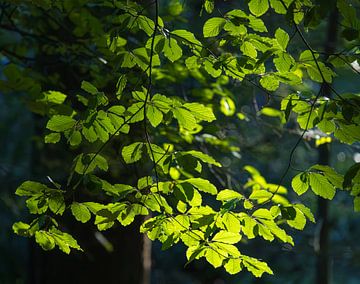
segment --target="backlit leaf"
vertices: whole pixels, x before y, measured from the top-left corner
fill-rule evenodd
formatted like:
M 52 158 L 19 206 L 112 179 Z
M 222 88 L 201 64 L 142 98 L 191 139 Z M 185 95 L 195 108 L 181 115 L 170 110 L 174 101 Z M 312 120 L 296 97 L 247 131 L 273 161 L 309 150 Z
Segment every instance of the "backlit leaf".
M 222 29 L 226 22 L 226 21 L 224 18 L 214 17 L 206 21 L 203 27 L 203 33 L 204 37 L 214 37 L 218 35 Z
M 241 239 L 241 235 L 237 233 L 225 231 L 220 231 L 213 237 L 212 241 L 216 242 L 220 242 L 229 244 L 233 244 L 238 243 Z
M 312 191 L 316 194 L 324 198 L 328 199 L 332 199 L 335 195 L 335 189 L 333 185 L 329 183 L 329 182 L 326 177 L 320 174 L 315 173 L 311 173 L 309 178 Z
M 126 146 L 124 146 L 122 150 L 122 156 L 125 162 L 129 164 L 132 163 L 133 163 L 141 159 L 142 155 L 142 151 L 144 144 L 141 142 L 136 142 Z
M 164 44 L 163 51 L 165 56 L 172 62 L 173 62 L 181 58 L 182 54 L 182 50 L 175 39 L 171 37 L 167 39 L 164 39 Z
M 252 14 L 253 14 L 256 16 L 260 16 L 267 12 L 267 11 L 269 8 L 269 4 L 268 0 L 251 0 L 249 3 L 249 8 Z
M 51 117 L 51 118 L 48 122 L 46 127 L 50 130 L 58 132 L 61 132 L 70 129 L 75 125 L 76 121 L 72 118 L 70 116 L 60 115 L 55 115 Z
M 215 268 L 222 266 L 223 258 L 215 249 L 209 248 L 206 249 L 205 257 L 208 262 Z
M 235 258 L 235 259 L 230 258 L 224 266 L 224 267 L 229 274 L 236 274 L 240 272 L 242 270 L 241 261 L 239 258 Z
M 283 50 L 285 51 L 289 42 L 289 36 L 285 31 L 280 28 L 278 28 L 275 33 L 275 37 L 277 41 Z
M 228 189 L 224 189 L 219 192 L 216 199 L 222 201 L 227 201 L 233 199 L 243 199 L 243 195 L 233 190 Z
M 294 190 L 298 195 L 301 195 L 307 191 L 309 187 L 309 180 L 307 174 L 303 173 L 301 173 L 297 175 L 292 179 L 292 183 L 291 183 Z
M 71 211 L 77 221 L 84 223 L 88 222 L 90 220 L 91 216 L 90 212 L 86 205 L 80 204 L 82 203 L 73 202 L 71 205 Z

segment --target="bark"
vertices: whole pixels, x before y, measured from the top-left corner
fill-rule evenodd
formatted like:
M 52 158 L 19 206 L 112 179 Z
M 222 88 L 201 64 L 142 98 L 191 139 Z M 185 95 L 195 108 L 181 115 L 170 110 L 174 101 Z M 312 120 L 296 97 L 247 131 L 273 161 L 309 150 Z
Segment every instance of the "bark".
M 329 264 L 330 263 L 329 246 L 330 227 L 328 210 L 329 211 L 328 201 L 318 196 L 318 204 L 317 217 L 319 226 L 320 226 L 315 249 L 317 253 L 316 266 L 316 279 L 315 283 L 320 284 L 327 284 L 331 283 L 331 276 Z M 325 53 L 330 54 L 335 52 L 336 43 L 338 30 L 337 25 L 338 13 L 336 9 L 330 14 L 328 21 L 327 37 L 324 48 Z M 321 144 L 318 150 L 318 164 L 323 165 L 329 165 L 330 155 L 328 144 Z M 324 85 L 323 95 L 330 98 L 332 95 L 328 85 Z
M 148 238 L 146 234 L 143 234 L 142 257 L 142 275 L 141 284 L 150 284 L 151 282 L 151 276 L 152 256 L 152 241 Z M 145 221 L 150 218 L 152 217 L 150 215 L 145 217 Z

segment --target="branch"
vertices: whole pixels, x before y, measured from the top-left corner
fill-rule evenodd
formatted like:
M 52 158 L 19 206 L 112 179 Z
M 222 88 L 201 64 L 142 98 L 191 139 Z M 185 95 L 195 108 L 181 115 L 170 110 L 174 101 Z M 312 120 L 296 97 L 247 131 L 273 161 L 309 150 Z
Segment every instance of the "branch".
M 157 192 L 159 192 L 159 188 L 158 181 L 159 183 L 159 178 L 156 166 L 157 164 L 153 150 L 151 144 L 150 138 L 147 127 L 147 102 L 151 99 L 152 79 L 152 65 L 154 54 L 154 48 L 155 38 L 159 25 L 158 21 L 159 13 L 159 7 L 158 0 L 154 0 L 155 6 L 155 18 L 154 23 L 155 23 L 153 32 L 151 40 L 150 59 L 149 62 L 149 79 L 148 84 L 147 91 L 144 103 L 144 130 L 146 141 L 148 145 L 153 163 L 153 167 L 155 175 L 156 181 Z M 161 207 L 161 203 L 155 198 L 156 200 L 159 204 Z

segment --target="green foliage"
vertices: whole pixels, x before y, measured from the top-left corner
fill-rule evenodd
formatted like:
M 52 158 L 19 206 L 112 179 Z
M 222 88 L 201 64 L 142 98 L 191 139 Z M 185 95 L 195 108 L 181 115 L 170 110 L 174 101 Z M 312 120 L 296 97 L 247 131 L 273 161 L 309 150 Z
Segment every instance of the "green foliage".
M 222 186 L 222 177 L 228 177 L 225 155 L 239 156 L 238 137 L 223 137 L 230 126 L 239 124 L 239 120 L 267 121 L 273 129 L 280 131 L 295 125 L 293 132 L 301 133 L 296 148 L 308 130 L 318 131 L 325 135 L 331 135 L 340 142 L 351 145 L 360 139 L 360 98 L 358 94 L 341 94 L 334 92 L 337 98 L 322 95 L 323 88 L 332 88 L 330 84 L 336 75 L 330 65 L 345 67 L 332 57 L 325 58 L 311 47 L 303 35 L 301 25 L 312 29 L 319 20 L 313 10 L 317 7 L 312 1 L 288 0 L 250 0 L 246 8 L 230 10 L 212 17 L 216 2 L 212 0 L 204 0 L 202 6 L 207 18 L 203 20 L 202 33 L 197 34 L 195 26 L 185 30 L 182 25 L 171 30 L 170 20 L 180 18 L 185 23 L 183 12 L 186 7 L 179 1 L 170 1 L 167 10 L 168 14 L 152 19 L 154 8 L 157 14 L 163 10 L 151 5 L 119 0 L 88 3 L 84 1 L 37 1 L 37 6 L 60 15 L 58 27 L 65 17 L 73 27 L 74 46 L 50 45 L 35 51 L 49 50 L 49 54 L 66 56 L 74 53 L 78 59 L 84 57 L 90 62 L 86 70 L 81 60 L 76 62 L 81 80 L 75 92 L 41 91 L 39 75 L 35 71 L 28 77 L 23 69 L 11 64 L 3 71 L 7 81 L 1 81 L 1 90 L 27 91 L 31 96 L 30 109 L 47 117 L 45 143 L 66 143 L 77 155 L 68 171 L 69 177 L 64 186 L 51 181 L 51 185 L 27 181 L 18 187 L 15 194 L 25 197 L 29 212 L 37 217 L 29 224 L 17 222 L 13 227 L 15 234 L 33 238 L 45 250 L 59 249 L 68 254 L 73 249 L 82 250 L 70 234 L 60 231 L 57 221 L 67 211 L 80 223 L 93 222 L 98 230 L 107 230 L 115 225 L 128 226 L 138 217 L 150 215 L 139 229 L 152 240 L 161 242 L 163 250 L 180 243 L 187 247 L 186 255 L 188 262 L 203 258 L 215 268 L 222 267 L 232 275 L 245 269 L 257 277 L 273 273 L 267 263 L 242 253 L 241 246 L 255 238 L 294 245 L 290 229 L 303 230 L 308 220 L 315 223 L 314 215 L 305 205 L 293 202 L 287 197 L 288 189 L 283 185 L 268 182 L 254 166 L 244 166 L 249 179 L 243 184 Z M 293 177 L 291 186 L 299 196 L 311 189 L 314 194 L 332 200 L 338 189 L 348 190 L 354 198 L 354 211 L 360 211 L 360 168 L 357 162 L 343 176 L 329 166 L 315 165 Z M 252 85 L 269 99 L 253 116 L 244 114 L 241 105 L 248 97 L 232 87 L 233 83 Z M 360 28 L 355 9 L 345 1 L 338 0 L 337 8 L 342 16 L 343 36 L 347 41 L 356 40 Z M 141 173 L 134 181 L 136 175 L 122 184 L 110 184 L 111 175 L 105 176 L 105 172 L 116 172 L 120 160 L 126 167 L 130 164 Z M 266 22 L 268 13 L 292 24 L 274 29 Z M 337 56 L 349 64 L 358 58 L 359 51 L 355 48 Z M 303 45 L 294 49 L 290 28 L 296 31 Z M 318 93 L 307 90 L 306 85 L 323 83 Z M 18 1 L 31 12 L 35 8 L 25 1 Z M 111 145 L 120 155 L 106 151 Z M 55 76 L 51 80 L 62 89 Z
M 320 196 L 326 199 L 333 199 L 336 192 L 336 188 L 342 189 L 343 177 L 336 172 L 331 168 L 327 166 L 315 165 L 310 168 L 308 172 L 301 173 L 295 176 L 292 181 L 292 186 L 295 192 L 300 195 L 304 193 L 308 190 L 310 185 L 312 190 L 315 194 Z

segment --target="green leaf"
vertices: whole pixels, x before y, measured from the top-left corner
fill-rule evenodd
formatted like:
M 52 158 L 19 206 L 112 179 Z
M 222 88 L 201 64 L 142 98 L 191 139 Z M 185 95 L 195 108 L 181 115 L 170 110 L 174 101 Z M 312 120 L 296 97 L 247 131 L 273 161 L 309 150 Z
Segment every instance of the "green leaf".
M 324 176 L 320 174 L 314 173 L 309 174 L 310 185 L 312 189 L 312 190 L 315 194 L 327 199 L 333 199 L 335 195 L 336 191 L 333 185 L 329 183 L 328 179 Z
M 274 218 L 269 210 L 264 208 L 260 208 L 253 212 L 252 216 L 256 218 L 268 220 L 272 220 Z
M 53 238 L 55 242 L 55 243 L 59 248 L 61 250 L 65 253 L 68 254 L 70 253 L 70 248 L 73 248 L 82 251 L 81 247 L 78 245 L 76 240 L 70 235 L 55 228 L 53 228 L 49 230 L 49 233 Z
M 261 277 L 263 273 L 273 274 L 273 272 L 266 263 L 258 260 L 254 258 L 246 256 L 242 256 L 243 265 L 247 268 L 248 271 L 252 273 L 255 277 Z
M 104 205 L 99 203 L 91 202 L 85 202 L 81 204 L 85 205 L 93 214 L 95 214 L 99 211 L 103 209 L 104 209 Z
M 315 219 L 309 208 L 308 209 L 305 205 L 301 204 L 296 204 L 293 206 L 297 208 L 295 209 L 299 209 L 307 218 L 308 219 L 312 222 L 315 223 Z
M 142 151 L 144 144 L 145 143 L 140 142 L 136 142 L 122 148 L 122 156 L 124 160 L 127 164 L 133 163 L 141 159 L 142 155 Z
M 204 256 L 205 252 L 206 252 L 205 247 L 196 245 L 192 246 L 189 246 L 186 252 L 186 256 L 188 260 L 188 263 L 194 260 L 194 259 L 198 259 L 202 256 Z M 189 236 L 189 234 L 184 234 L 185 236 Z
M 224 189 L 219 192 L 216 199 L 220 201 L 226 201 L 234 199 L 239 199 L 239 200 L 244 198 L 243 195 L 233 190 L 228 189 Z
M 231 98 L 227 97 L 222 97 L 220 101 L 220 109 L 222 113 L 226 116 L 230 116 L 234 115 L 236 111 L 236 107 L 234 102 Z
M 314 61 L 314 57 L 310 50 L 306 49 L 308 50 L 305 50 L 300 54 L 299 59 L 300 61 L 305 62 L 310 62 Z M 319 57 L 315 55 L 315 58 Z
M 260 80 L 260 82 L 261 86 L 270 91 L 274 91 L 278 89 L 279 87 L 279 80 L 275 77 L 277 76 L 271 75 L 266 75 L 268 76 L 263 76 Z
M 179 154 L 184 155 L 190 155 L 201 160 L 202 162 L 214 165 L 218 167 L 221 167 L 221 164 L 218 162 L 212 157 L 206 154 L 199 151 L 193 150 L 189 150 L 191 151 L 187 151 L 179 153 Z
M 306 220 L 305 216 L 302 212 L 302 211 L 297 208 L 293 208 L 295 209 L 295 217 L 290 220 L 287 220 L 288 225 L 298 230 L 303 230 L 306 224 Z M 291 206 L 290 208 L 292 208 Z
M 291 70 L 292 70 L 296 63 L 295 62 L 294 58 L 290 55 L 287 53 L 283 52 L 276 55 L 278 56 L 274 58 L 273 61 L 277 70 L 282 73 L 288 72 Z M 283 75 L 277 74 L 279 79 L 283 77 L 282 76 L 286 76 L 285 74 L 280 74 Z M 286 75 L 289 76 L 288 74 Z
M 318 116 L 317 111 L 313 110 L 311 112 L 309 108 L 309 111 L 307 111 L 298 115 L 297 120 L 297 121 L 302 129 L 308 129 L 313 128 L 315 123 L 318 119 Z
M 320 83 L 323 82 L 323 79 L 319 70 L 317 66 L 315 65 L 310 64 L 306 64 L 306 69 L 309 76 L 312 80 Z
M 155 94 L 152 98 L 151 101 L 154 105 L 157 108 L 164 113 L 166 113 L 171 109 L 173 102 L 171 99 L 165 96 L 159 94 Z
M 259 18 L 257 18 L 251 15 L 249 15 L 249 27 L 251 27 L 254 31 L 263 32 L 268 32 L 268 31 L 263 21 Z
M 204 37 L 214 37 L 218 35 L 224 26 L 226 22 L 227 21 L 223 18 L 215 17 L 208 19 L 205 23 L 203 27 L 203 33 Z
M 163 115 L 161 111 L 157 108 L 151 105 L 149 105 L 147 106 L 147 110 L 146 112 L 147 118 L 153 127 L 157 127 L 162 121 L 163 119 Z
M 215 195 L 217 194 L 217 190 L 215 186 L 207 180 L 200 178 L 191 178 L 186 180 L 180 181 L 182 182 L 186 182 L 191 184 L 197 188 L 199 190 L 203 192 Z
M 174 226 L 176 230 L 181 231 L 187 231 L 189 229 L 190 225 L 190 221 L 189 216 L 185 215 L 178 215 L 173 219 L 175 219 L 173 223 Z
M 59 192 L 55 192 L 51 194 L 48 200 L 48 204 L 51 211 L 56 214 L 62 215 L 65 210 L 65 203 L 63 194 Z
M 71 129 L 76 123 L 76 121 L 72 118 L 70 116 L 60 115 L 55 115 L 51 117 L 51 118 L 48 122 L 46 127 L 50 130 L 57 132 L 62 132 L 66 130 Z
M 194 116 L 189 110 L 182 108 L 176 108 L 172 110 L 173 113 L 175 118 L 178 120 L 179 125 L 183 127 L 188 130 L 190 130 L 194 129 L 197 125 L 196 120 Z
M 175 16 L 176 16 L 180 15 L 183 11 L 183 2 L 182 4 L 180 0 L 171 0 L 168 5 L 168 10 L 170 15 Z
M 20 236 L 28 237 L 32 235 L 30 231 L 31 228 L 30 225 L 22 222 L 17 222 L 13 224 L 12 228 L 14 232 L 15 233 Z M 35 227 L 34 225 L 33 227 Z
M 238 243 L 241 239 L 241 235 L 238 233 L 231 232 L 225 231 L 220 231 L 213 237 L 212 241 L 216 242 L 220 242 L 228 244 L 234 244 Z
M 99 93 L 98 89 L 93 85 L 89 82 L 85 81 L 82 81 L 81 88 L 85 91 L 93 95 L 97 94 L 98 93 Z
M 262 201 L 263 198 L 265 201 L 268 200 L 273 197 L 273 194 L 266 190 L 254 190 L 249 197 L 249 199 L 258 200 L 259 203 L 263 202 Z
M 246 41 L 241 45 L 240 49 L 243 53 L 243 54 L 255 59 L 256 59 L 257 55 L 257 51 L 254 45 L 248 41 Z
M 147 195 L 145 201 L 144 200 L 144 205 L 149 209 L 156 212 L 161 212 L 161 209 L 160 204 L 161 206 L 160 196 L 157 194 L 149 194 L 151 195 Z
M 71 147 L 72 146 L 77 146 L 81 143 L 82 139 L 81 133 L 79 131 L 75 130 L 71 135 L 69 139 Z
M 147 92 L 144 88 L 143 91 L 134 91 L 132 92 L 132 96 L 135 100 L 143 102 L 146 100 Z
M 285 123 L 285 117 L 284 112 L 281 111 L 273 108 L 267 107 L 265 107 L 260 110 L 261 114 L 272 117 L 278 117 L 280 119 L 281 123 Z
M 118 116 L 120 117 L 124 114 L 126 110 L 124 106 L 120 105 L 115 105 L 111 107 L 110 107 L 107 112 Z
M 239 220 L 235 214 L 231 212 L 225 212 L 222 217 L 222 221 L 226 228 L 229 232 L 239 233 L 241 229 L 240 221 Z
M 148 209 L 144 206 L 139 204 L 135 204 L 131 206 L 130 206 L 119 215 L 117 219 L 123 226 L 127 226 L 134 222 L 136 215 L 147 215 L 149 214 Z
M 352 144 L 360 140 L 360 130 L 358 125 L 356 125 L 350 124 L 350 125 L 337 121 L 337 127 L 334 132 L 335 137 L 339 139 L 342 143 Z
M 275 33 L 275 37 L 276 39 L 283 51 L 285 51 L 289 42 L 289 36 L 285 31 L 280 28 L 278 28 Z
M 82 129 L 82 133 L 86 139 L 90 142 L 95 142 L 98 138 L 98 137 L 95 131 L 93 126 L 88 127 L 90 128 L 84 127 Z
M 26 200 L 26 205 L 28 208 L 30 213 L 33 214 L 42 214 L 46 212 L 48 208 L 48 203 L 44 194 L 36 196 L 34 196 Z
M 255 220 L 246 214 L 244 213 L 239 216 L 243 222 L 242 232 L 250 239 L 251 239 L 255 238 L 254 231 L 254 229 L 257 224 Z
M 215 78 L 218 78 L 222 73 L 222 69 L 220 68 L 215 68 L 216 62 L 215 60 L 206 59 L 203 64 L 204 64 L 205 71 L 210 75 Z
M 16 194 L 19 196 L 31 196 L 39 194 L 44 194 L 45 192 L 48 188 L 47 186 L 37 182 L 27 181 L 26 181 L 20 185 L 16 190 L 15 194 Z
M 151 36 L 153 34 L 155 26 L 154 22 L 149 18 L 143 15 L 138 15 L 136 18 L 136 22 L 140 29 L 144 31 L 148 36 Z
M 286 6 L 285 8 L 283 4 L 281 1 L 282 0 L 270 0 L 270 4 L 272 8 L 273 8 L 276 13 L 281 14 L 286 14 L 287 12 Z
M 292 184 L 291 182 L 292 187 L 297 194 L 300 195 L 301 195 L 307 191 L 309 187 L 309 182 L 308 175 L 305 173 L 301 173 L 297 175 L 292 179 Z
M 205 0 L 204 5 L 205 11 L 210 14 L 211 13 L 213 12 L 214 8 L 214 0 Z
M 101 170 L 106 171 L 108 170 L 108 165 L 107 161 L 104 157 L 99 154 L 88 154 L 86 155 L 80 154 L 73 160 L 76 162 L 75 167 L 75 171 L 80 174 L 87 174 L 93 171 L 97 168 Z
M 140 178 L 137 183 L 137 188 L 141 190 L 142 189 L 149 187 L 153 184 L 153 180 L 150 176 L 147 176 Z
M 233 275 L 238 273 L 242 270 L 241 261 L 239 258 L 230 258 L 226 263 L 224 266 L 224 267 L 228 273 Z
M 251 13 L 258 17 L 266 13 L 269 8 L 269 4 L 268 0 L 251 0 L 249 3 L 249 8 Z
M 310 168 L 312 170 L 318 170 L 322 172 L 322 173 L 334 187 L 341 189 L 342 189 L 343 182 L 343 178 L 342 175 L 338 174 L 334 169 L 328 166 L 322 165 L 315 165 Z
M 134 49 L 130 55 L 133 59 L 133 60 L 141 69 L 145 71 L 148 67 L 150 63 L 149 49 L 148 51 L 145 47 L 142 47 Z M 153 66 L 157 66 L 160 65 L 160 60 L 158 54 L 153 54 L 152 59 L 152 64 Z M 133 67 L 132 65 L 130 68 Z
M 60 92 L 56 91 L 46 91 L 48 92 L 43 92 L 43 94 L 44 98 L 40 99 L 40 101 L 44 101 L 48 103 L 58 104 L 62 104 L 65 100 L 67 96 L 64 94 Z
M 53 237 L 45 231 L 41 230 L 42 231 L 37 231 L 35 234 L 35 239 L 38 244 L 45 250 L 52 250 L 55 246 L 55 241 Z
M 170 177 L 174 180 L 178 180 L 180 178 L 181 174 L 176 168 L 172 167 L 171 167 L 169 171 L 169 173 Z
M 125 89 L 127 83 L 127 79 L 126 75 L 122 74 L 123 75 L 120 75 L 116 85 L 116 95 L 118 99 L 119 99 L 122 94 L 124 89 Z
M 182 41 L 182 43 L 190 46 L 195 50 L 200 51 L 202 47 L 202 45 L 200 41 L 196 39 L 193 33 L 187 30 L 173 30 L 171 34 L 178 37 L 178 39 Z
M 45 143 L 55 143 L 59 142 L 61 137 L 60 133 L 51 133 L 45 136 Z
M 228 33 L 232 36 L 243 36 L 247 33 L 247 29 L 244 25 L 240 25 L 238 26 L 234 24 L 233 23 L 228 21 L 225 25 L 224 28 L 225 31 L 230 32 Z
M 196 70 L 201 66 L 200 64 L 197 56 L 190 56 L 192 57 L 188 57 L 185 61 L 185 64 L 187 68 L 191 71 L 196 71 L 194 70 L 198 71 Z
M 172 62 L 173 62 L 181 58 L 182 54 L 182 50 L 175 39 L 171 37 L 167 39 L 166 37 L 164 40 L 164 45 L 163 50 L 165 57 L 166 57 Z
M 203 120 L 209 122 L 214 121 L 216 118 L 212 110 L 212 108 L 208 107 L 205 106 L 199 103 L 187 103 L 183 104 L 183 108 L 184 107 L 190 111 L 196 119 L 201 120 Z
M 124 184 L 114 184 L 110 189 L 109 191 L 105 189 L 103 190 L 105 190 L 116 196 L 120 196 L 123 197 L 129 194 L 129 193 L 136 192 L 136 191 L 133 186 Z
M 317 125 L 318 128 L 325 133 L 329 134 L 330 133 L 335 131 L 335 125 L 333 121 L 326 119 L 322 119 Z
M 84 223 L 88 222 L 90 220 L 91 216 L 90 212 L 86 205 L 80 204 L 82 203 L 73 202 L 71 205 L 71 211 L 76 220 L 81 222 Z
M 132 53 L 128 52 L 126 52 L 125 54 L 124 52 L 123 60 L 121 66 L 122 67 L 127 68 L 131 68 L 135 66 L 136 65 L 135 61 L 135 57 Z
M 214 249 L 212 248 L 207 248 L 205 253 L 205 257 L 208 262 L 215 268 L 216 268 L 221 266 L 224 258 Z

